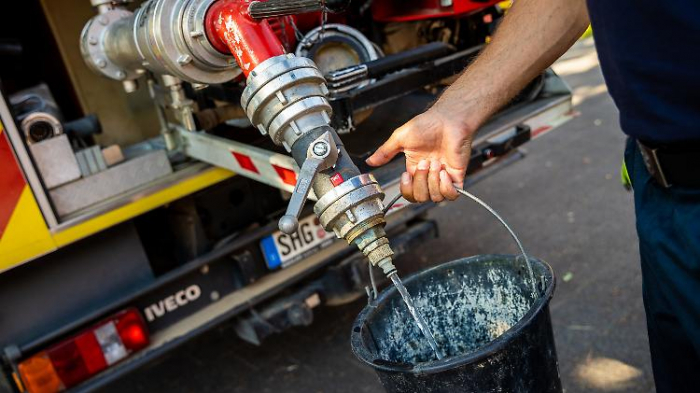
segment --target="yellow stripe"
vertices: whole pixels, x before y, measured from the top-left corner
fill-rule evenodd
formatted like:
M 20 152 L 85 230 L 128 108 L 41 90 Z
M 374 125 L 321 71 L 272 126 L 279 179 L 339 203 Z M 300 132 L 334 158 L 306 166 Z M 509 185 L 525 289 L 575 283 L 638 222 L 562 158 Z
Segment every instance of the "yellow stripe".
M 8 269 L 51 252 L 59 248 L 108 228 L 224 180 L 233 176 L 233 172 L 219 168 L 211 168 L 198 175 L 165 189 L 139 199 L 134 202 L 53 234 L 50 233 L 29 186 L 25 186 L 0 240 L 0 272 Z
M 233 176 L 233 172 L 219 168 L 212 168 L 201 174 L 171 187 L 142 198 L 130 204 L 116 209 L 85 222 L 56 233 L 53 237 L 56 244 L 61 247 L 139 215 L 217 183 Z
M 513 4 L 513 2 L 512 0 L 508 0 L 506 1 L 502 1 L 497 4 L 501 9 L 506 10 L 507 10 L 511 8 Z
M 50 234 L 29 186 L 25 185 L 0 241 L 0 272 L 27 260 L 55 250 L 56 246 Z

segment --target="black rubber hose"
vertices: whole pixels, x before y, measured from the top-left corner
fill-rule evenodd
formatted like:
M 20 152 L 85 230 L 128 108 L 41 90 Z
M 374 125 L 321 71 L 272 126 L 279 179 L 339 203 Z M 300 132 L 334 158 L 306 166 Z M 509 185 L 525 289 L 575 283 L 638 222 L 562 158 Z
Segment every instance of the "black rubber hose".
M 394 54 L 366 63 L 369 78 L 376 78 L 386 74 L 433 60 L 445 56 L 454 52 L 456 50 L 451 45 L 440 42 L 435 42 L 424 45 L 405 51 Z

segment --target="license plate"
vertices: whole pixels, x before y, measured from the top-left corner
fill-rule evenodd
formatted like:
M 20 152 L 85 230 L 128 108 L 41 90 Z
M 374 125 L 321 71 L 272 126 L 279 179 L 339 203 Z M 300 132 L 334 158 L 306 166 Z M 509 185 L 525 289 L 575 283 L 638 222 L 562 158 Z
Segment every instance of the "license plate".
M 262 239 L 261 246 L 268 268 L 273 269 L 284 268 L 309 256 L 332 243 L 335 238 L 333 234 L 325 231 L 320 224 L 315 216 L 312 215 L 299 221 L 299 226 L 296 232 L 290 235 L 278 231 L 273 234 Z

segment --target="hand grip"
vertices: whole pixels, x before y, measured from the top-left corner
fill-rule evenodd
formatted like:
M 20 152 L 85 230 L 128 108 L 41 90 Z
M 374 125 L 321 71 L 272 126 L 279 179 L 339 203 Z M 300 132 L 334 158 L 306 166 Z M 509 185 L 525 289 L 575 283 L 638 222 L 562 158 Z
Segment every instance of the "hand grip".
M 313 158 L 307 158 L 301 169 L 299 178 L 291 197 L 284 216 L 279 219 L 278 226 L 281 231 L 287 234 L 292 234 L 298 229 L 298 218 L 305 203 L 311 188 L 312 182 L 324 160 Z
M 284 216 L 279 219 L 278 226 L 283 233 L 290 234 L 294 233 L 298 227 L 298 218 L 304 206 L 314 180 L 319 171 L 327 169 L 335 165 L 338 157 L 338 149 L 330 133 L 326 132 L 311 143 L 307 150 L 307 157 L 301 168 L 297 183 L 291 197 Z

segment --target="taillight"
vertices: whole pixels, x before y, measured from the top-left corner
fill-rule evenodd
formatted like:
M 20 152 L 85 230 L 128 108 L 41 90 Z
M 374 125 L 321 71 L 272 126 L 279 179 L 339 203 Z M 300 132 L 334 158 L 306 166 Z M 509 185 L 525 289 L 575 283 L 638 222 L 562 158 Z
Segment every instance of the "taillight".
M 134 352 L 144 348 L 150 343 L 146 325 L 138 311 L 132 308 L 121 312 L 105 320 L 69 339 L 63 341 L 21 362 L 18 367 L 19 373 L 27 391 L 31 393 L 49 393 L 58 392 L 76 385 L 112 365 L 122 360 Z

